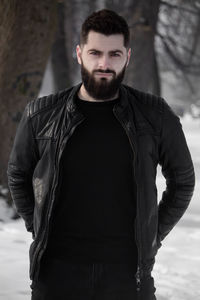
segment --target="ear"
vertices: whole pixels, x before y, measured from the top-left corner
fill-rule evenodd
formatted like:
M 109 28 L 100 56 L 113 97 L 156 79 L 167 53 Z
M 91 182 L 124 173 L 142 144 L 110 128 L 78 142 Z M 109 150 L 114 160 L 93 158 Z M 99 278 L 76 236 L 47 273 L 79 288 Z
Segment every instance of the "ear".
M 131 54 L 131 48 L 129 48 L 127 57 L 127 61 L 126 68 L 128 65 L 130 60 Z
M 79 64 L 81 65 L 81 49 L 80 45 L 77 45 L 76 50 L 77 59 Z

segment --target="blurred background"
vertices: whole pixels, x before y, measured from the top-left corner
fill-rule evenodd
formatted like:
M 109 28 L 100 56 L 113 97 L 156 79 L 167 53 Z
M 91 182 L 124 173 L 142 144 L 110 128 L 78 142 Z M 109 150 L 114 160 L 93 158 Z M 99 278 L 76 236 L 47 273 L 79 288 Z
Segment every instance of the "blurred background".
M 66 1 L 47 0 L 33 1 L 2 0 L 0 4 L 0 137 L 1 141 L 0 156 L 0 300 L 30 300 L 30 293 L 28 273 L 28 251 L 31 240 L 30 234 L 26 232 L 23 222 L 16 214 L 8 189 L 6 171 L 9 156 L 18 124 L 26 104 L 35 98 L 53 93 L 71 86 L 81 81 L 79 66 L 76 59 L 75 47 L 79 42 L 79 34 L 82 23 L 88 15 L 97 10 L 104 8 L 112 9 L 123 16 L 130 27 L 132 55 L 126 74 L 124 83 L 141 90 L 162 96 L 180 118 L 189 148 L 194 162 L 196 177 L 196 188 L 190 206 L 181 220 L 164 241 L 156 258 L 154 274 L 158 300 L 190 300 L 200 299 L 200 290 L 199 286 L 200 278 L 200 202 L 197 196 L 200 192 L 200 38 L 200 0 L 168 0 L 164 1 L 156 0 L 152 1 L 148 0 L 82 0 Z M 157 175 L 158 201 L 165 187 L 165 182 L 158 165 Z

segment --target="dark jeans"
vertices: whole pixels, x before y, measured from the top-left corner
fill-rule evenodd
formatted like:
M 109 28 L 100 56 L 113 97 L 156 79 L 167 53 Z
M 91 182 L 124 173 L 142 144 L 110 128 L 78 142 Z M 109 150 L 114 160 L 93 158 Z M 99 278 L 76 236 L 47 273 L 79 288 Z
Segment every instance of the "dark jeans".
M 135 277 L 133 269 L 130 264 L 118 263 L 120 264 L 100 263 L 79 263 L 67 262 L 60 260 L 49 260 L 42 264 L 40 275 L 37 282 L 32 282 L 32 300 L 137 300 L 155 300 L 156 298 L 154 294 L 155 290 L 154 284 L 154 280 L 150 275 L 142 280 L 140 296 L 137 295 Z

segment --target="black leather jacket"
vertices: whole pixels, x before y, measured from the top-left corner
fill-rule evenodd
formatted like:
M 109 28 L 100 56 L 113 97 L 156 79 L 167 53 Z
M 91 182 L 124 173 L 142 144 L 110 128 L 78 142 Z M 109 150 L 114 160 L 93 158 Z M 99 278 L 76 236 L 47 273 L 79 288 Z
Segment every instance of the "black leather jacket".
M 134 173 L 134 181 L 137 203 L 137 211 L 135 236 L 138 249 L 138 270 L 136 274 L 136 280 L 139 286 L 141 277 L 152 270 L 155 260 L 155 256 L 162 241 L 182 216 L 187 208 L 193 194 L 195 179 L 193 164 L 187 145 L 179 118 L 174 113 L 164 99 L 129 87 L 125 85 L 120 85 L 120 103 L 114 106 L 113 113 L 123 127 L 129 139 L 134 155 L 133 167 Z M 41 258 L 45 251 L 52 222 L 52 215 L 59 190 L 59 164 L 64 147 L 78 125 L 79 127 L 86 117 L 77 109 L 74 96 L 80 88 L 81 83 L 76 86 L 62 91 L 56 94 L 41 97 L 27 104 L 17 130 L 7 169 L 8 183 L 12 198 L 19 214 L 24 219 L 27 230 L 33 233 L 33 241 L 30 247 L 30 279 L 35 280 L 38 276 Z M 166 179 L 166 189 L 163 193 L 161 201 L 157 203 L 156 170 L 159 163 L 162 167 L 162 173 Z

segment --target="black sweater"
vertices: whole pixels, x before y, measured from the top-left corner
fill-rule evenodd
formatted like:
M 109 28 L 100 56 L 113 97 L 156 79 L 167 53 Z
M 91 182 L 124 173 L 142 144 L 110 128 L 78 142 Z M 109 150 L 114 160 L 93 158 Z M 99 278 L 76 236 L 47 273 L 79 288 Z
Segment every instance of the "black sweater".
M 63 153 L 61 164 L 62 164 L 61 189 L 53 217 L 53 224 L 49 242 L 47 249 L 47 255 L 61 258 L 66 260 L 84 262 L 96 262 L 119 263 L 128 262 L 133 263 L 135 267 L 137 263 L 137 248 L 135 242 L 134 224 L 136 208 L 134 192 L 133 175 L 133 153 L 128 138 L 124 129 L 115 116 L 112 110 L 114 105 L 119 99 L 101 102 L 94 102 L 82 100 L 77 97 L 76 101 L 79 109 L 87 118 L 77 127 L 67 143 Z

